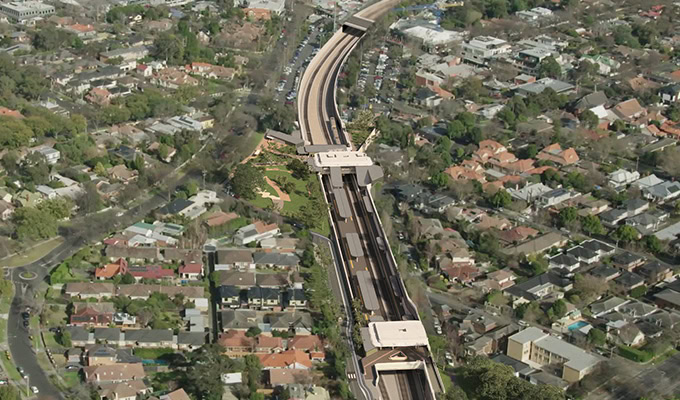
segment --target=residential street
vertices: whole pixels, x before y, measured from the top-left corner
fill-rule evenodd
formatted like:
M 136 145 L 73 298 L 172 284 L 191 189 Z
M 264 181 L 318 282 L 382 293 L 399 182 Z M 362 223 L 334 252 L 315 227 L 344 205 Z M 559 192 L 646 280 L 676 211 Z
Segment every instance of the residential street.
M 50 270 L 55 266 L 72 255 L 87 243 L 100 240 L 116 227 L 102 226 L 96 223 L 101 215 L 92 215 L 74 221 L 66 234 L 66 241 L 42 258 L 30 264 L 11 269 L 10 276 L 15 285 L 15 294 L 11 307 L 8 319 L 8 345 L 14 362 L 16 366 L 24 369 L 30 380 L 30 386 L 36 386 L 39 390 L 41 398 L 52 399 L 59 399 L 63 398 L 59 392 L 51 383 L 37 361 L 36 355 L 28 338 L 29 332 L 23 326 L 22 313 L 32 297 L 36 295 L 35 291 L 38 285 L 45 280 Z M 165 198 L 159 195 L 154 195 L 150 199 L 128 211 L 120 217 L 116 217 L 114 225 L 123 225 L 137 220 L 166 202 Z M 185 175 L 179 180 L 178 185 L 187 180 L 190 175 Z M 35 337 L 40 332 L 31 332 Z M 29 280 L 27 275 L 32 276 Z

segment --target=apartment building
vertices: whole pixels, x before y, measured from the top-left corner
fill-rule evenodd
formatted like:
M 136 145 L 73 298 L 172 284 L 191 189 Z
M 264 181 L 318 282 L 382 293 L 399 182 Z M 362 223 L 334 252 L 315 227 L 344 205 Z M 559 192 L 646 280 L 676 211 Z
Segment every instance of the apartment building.
M 550 335 L 535 327 L 530 327 L 508 338 L 507 356 L 531 365 L 544 366 L 562 366 L 562 378 L 569 383 L 577 382 L 593 370 L 601 360 L 597 357 L 575 346 Z
M 463 44 L 462 49 L 462 55 L 464 60 L 468 62 L 480 65 L 487 65 L 491 59 L 505 53 L 509 53 L 511 49 L 510 44 L 504 40 L 489 36 L 478 36 Z

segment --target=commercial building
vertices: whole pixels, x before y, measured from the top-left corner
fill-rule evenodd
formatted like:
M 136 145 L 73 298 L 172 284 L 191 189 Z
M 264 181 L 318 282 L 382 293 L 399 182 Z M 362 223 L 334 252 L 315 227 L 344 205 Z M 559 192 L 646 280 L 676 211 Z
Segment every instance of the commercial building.
M 511 45 L 504 40 L 489 36 L 479 36 L 462 45 L 462 56 L 465 61 L 481 65 L 487 65 L 491 59 L 505 53 L 509 53 L 511 49 Z
M 15 22 L 20 22 L 38 17 L 44 17 L 55 13 L 55 9 L 53 6 L 37 1 L 26 1 L 22 2 L 18 2 L 0 3 L 0 11 L 8 16 L 9 19 Z
M 530 327 L 508 338 L 507 355 L 512 358 L 521 361 L 530 365 L 534 364 L 538 366 L 562 366 L 562 379 L 570 383 L 578 382 L 595 368 L 600 361 L 599 358 L 575 346 L 550 335 L 535 327 Z

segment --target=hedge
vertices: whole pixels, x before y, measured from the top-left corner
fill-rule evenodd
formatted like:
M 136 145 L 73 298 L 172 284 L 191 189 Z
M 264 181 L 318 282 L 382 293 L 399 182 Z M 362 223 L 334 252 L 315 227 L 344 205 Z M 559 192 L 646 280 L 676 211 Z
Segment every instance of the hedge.
M 653 354 L 650 352 L 638 349 L 628 346 L 620 345 L 618 348 L 619 354 L 623 357 L 631 360 L 637 362 L 644 363 L 649 361 L 653 358 Z

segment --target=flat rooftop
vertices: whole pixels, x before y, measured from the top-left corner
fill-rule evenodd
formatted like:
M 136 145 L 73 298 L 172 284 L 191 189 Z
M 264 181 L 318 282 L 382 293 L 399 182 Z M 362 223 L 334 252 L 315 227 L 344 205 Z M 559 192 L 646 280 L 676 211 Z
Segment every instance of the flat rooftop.
M 332 151 L 328 152 L 321 152 L 314 155 L 313 165 L 320 168 L 345 167 L 361 167 L 359 166 L 367 167 L 373 165 L 373 162 L 369 156 L 362 152 L 350 151 Z
M 412 321 L 396 321 L 370 322 L 368 326 L 369 330 L 369 336 L 372 346 L 378 348 L 403 347 L 409 347 L 426 346 L 429 344 L 426 331 L 421 321 L 414 320 Z
M 346 20 L 345 25 L 349 26 L 353 28 L 365 31 L 374 23 L 374 21 L 366 18 L 360 17 L 355 15 L 350 17 Z

